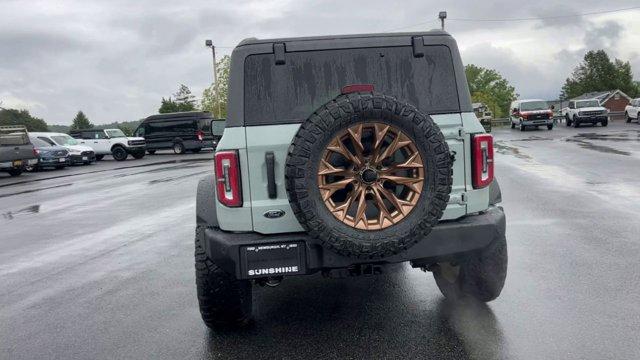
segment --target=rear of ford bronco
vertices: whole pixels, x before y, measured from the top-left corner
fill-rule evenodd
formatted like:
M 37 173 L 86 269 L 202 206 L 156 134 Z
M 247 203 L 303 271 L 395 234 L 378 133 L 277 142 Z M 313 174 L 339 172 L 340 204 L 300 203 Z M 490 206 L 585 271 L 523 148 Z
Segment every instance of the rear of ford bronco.
M 454 38 L 444 32 L 384 34 L 263 40 L 249 39 L 239 44 L 232 54 L 227 125 L 215 154 L 215 173 L 200 181 L 197 194 L 196 281 L 201 314 L 208 327 L 247 324 L 251 317 L 252 285 L 276 285 L 288 277 L 321 273 L 331 278 L 380 273 L 389 263 L 408 262 L 414 267 L 433 272 L 437 285 L 447 298 L 458 299 L 468 297 L 483 301 L 493 300 L 500 294 L 506 277 L 507 260 L 504 212 L 497 204 L 502 196 L 493 175 L 493 141 L 474 115 L 462 63 Z

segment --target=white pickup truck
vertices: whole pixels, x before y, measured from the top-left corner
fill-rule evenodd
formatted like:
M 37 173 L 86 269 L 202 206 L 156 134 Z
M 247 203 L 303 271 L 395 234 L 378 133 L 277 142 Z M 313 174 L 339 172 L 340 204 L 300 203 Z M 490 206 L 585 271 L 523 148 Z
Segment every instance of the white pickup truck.
M 631 100 L 629 104 L 625 107 L 625 115 L 627 123 L 628 123 L 635 119 L 636 120 L 640 123 L 640 98 L 636 98 L 636 99 Z
M 562 109 L 562 114 L 565 118 L 566 122 L 566 126 L 578 127 L 582 124 L 589 123 L 595 125 L 599 123 L 603 126 L 608 126 L 608 110 L 600 105 L 599 101 L 596 99 L 586 99 L 584 100 L 570 100 L 568 107 Z

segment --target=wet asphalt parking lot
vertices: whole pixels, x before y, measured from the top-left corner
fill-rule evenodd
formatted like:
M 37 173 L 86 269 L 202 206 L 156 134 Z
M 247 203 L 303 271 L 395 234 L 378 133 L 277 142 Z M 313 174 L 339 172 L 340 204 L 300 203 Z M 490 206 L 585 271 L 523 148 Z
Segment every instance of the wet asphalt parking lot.
M 15 178 L 0 175 L 0 359 L 46 359 L 309 358 L 560 359 L 640 359 L 640 125 L 615 122 L 608 127 L 564 128 L 522 132 L 506 128 L 496 129 L 496 174 L 502 188 L 509 248 L 509 271 L 505 289 L 498 299 L 487 304 L 450 304 L 444 300 L 430 275 L 404 265 L 396 265 L 380 276 L 334 280 L 316 276 L 287 279 L 277 288 L 255 288 L 254 302 L 255 324 L 246 330 L 219 333 L 208 330 L 199 319 L 194 283 L 193 252 L 195 190 L 198 180 L 212 169 L 211 153 L 181 156 L 159 155 L 118 163 L 108 158 L 96 165 L 37 173 Z

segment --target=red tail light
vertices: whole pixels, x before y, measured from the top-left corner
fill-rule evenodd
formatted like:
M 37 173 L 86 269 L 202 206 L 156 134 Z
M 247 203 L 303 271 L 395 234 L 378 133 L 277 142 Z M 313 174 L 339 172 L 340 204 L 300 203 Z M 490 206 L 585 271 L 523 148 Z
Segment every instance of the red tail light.
M 200 130 L 199 129 L 196 133 L 196 136 L 199 141 L 202 141 L 204 138 L 204 132 Z
M 353 85 L 348 85 L 343 87 L 341 90 L 341 94 L 347 94 L 357 92 L 373 92 L 374 90 L 374 85 L 370 84 L 351 84 Z
M 472 176 L 473 188 L 478 189 L 483 188 L 489 185 L 493 181 L 494 175 L 494 162 L 493 139 L 491 134 L 477 134 L 472 136 Z
M 232 150 L 230 151 L 220 151 L 215 154 L 216 191 L 218 200 L 224 205 L 230 207 L 237 207 L 242 206 L 242 201 L 241 180 L 238 155 L 238 151 Z

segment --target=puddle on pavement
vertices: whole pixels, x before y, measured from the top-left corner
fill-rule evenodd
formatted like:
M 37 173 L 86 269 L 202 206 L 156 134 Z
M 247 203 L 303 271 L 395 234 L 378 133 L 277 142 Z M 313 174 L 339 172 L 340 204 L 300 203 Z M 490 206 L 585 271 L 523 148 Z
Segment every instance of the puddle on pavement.
M 208 170 L 206 171 L 202 171 L 190 174 L 172 177 L 168 177 L 159 179 L 152 180 L 147 183 L 151 184 L 154 184 L 170 182 L 175 181 L 194 176 L 212 173 Z
M 533 135 L 528 138 L 517 139 L 511 140 L 514 141 L 520 141 L 524 142 L 531 141 L 550 141 L 554 139 L 550 138 L 547 138 Z
M 604 145 L 598 145 L 588 141 L 582 139 L 576 138 L 577 136 L 573 138 L 569 138 L 565 140 L 568 142 L 572 142 L 577 144 L 581 147 L 587 149 L 596 151 L 604 153 L 622 155 L 628 156 L 632 153 L 625 151 L 620 150 Z
M 511 146 L 505 144 L 501 141 L 496 141 L 494 144 L 494 148 L 498 153 L 506 155 L 512 155 L 516 157 L 521 159 L 530 160 L 531 156 L 525 154 L 520 151 L 520 148 Z
M 15 218 L 17 216 L 35 214 L 40 212 L 40 205 L 32 205 L 16 211 L 9 211 L 5 213 L 2 214 L 5 219 L 11 220 Z
M 595 140 L 610 141 L 619 142 L 632 141 L 636 141 L 640 142 L 640 130 L 629 130 L 624 132 L 604 133 L 579 133 L 566 141 L 570 141 L 574 138 L 580 140 Z
M 8 197 L 18 195 L 36 192 L 52 189 L 63 187 L 65 187 L 73 185 L 73 183 L 67 183 L 65 184 L 64 184 L 52 186 L 40 188 L 21 191 L 12 193 L 4 194 L 0 194 L 0 198 Z

